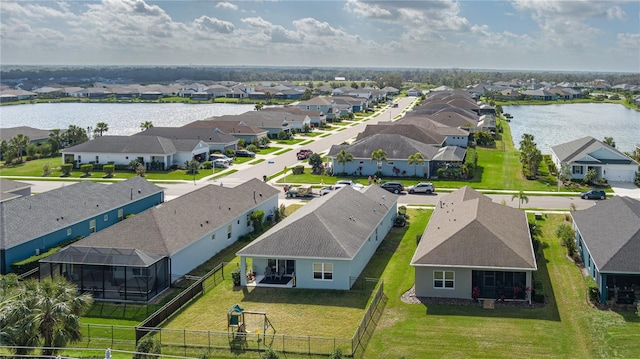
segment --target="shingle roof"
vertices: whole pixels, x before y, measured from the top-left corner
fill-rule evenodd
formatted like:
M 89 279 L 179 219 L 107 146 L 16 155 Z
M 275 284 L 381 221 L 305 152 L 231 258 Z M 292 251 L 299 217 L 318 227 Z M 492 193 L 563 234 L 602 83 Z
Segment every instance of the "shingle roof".
M 172 154 L 176 152 L 176 148 L 171 139 L 157 136 L 101 136 L 94 139 L 63 150 L 62 152 L 87 152 L 110 153 L 129 153 L 152 154 Z
M 291 123 L 292 122 L 302 122 L 306 117 L 305 115 L 301 115 L 280 111 L 249 111 L 245 113 L 237 115 L 226 115 L 213 118 L 217 121 L 240 121 L 253 126 L 261 128 L 279 128 L 284 127 L 285 122 Z
M 207 129 L 213 128 L 214 129 L 218 129 L 225 133 L 229 134 L 248 135 L 253 135 L 266 134 L 268 131 L 259 128 L 254 126 L 249 125 L 245 123 L 239 119 L 236 121 L 222 121 L 210 119 L 201 120 L 195 121 L 183 126 L 184 128 Z
M 30 141 L 42 140 L 48 138 L 52 130 L 44 130 L 26 126 L 19 126 L 21 127 L 2 128 L 0 131 L 0 140 L 4 140 L 8 141 L 12 138 L 19 134 L 29 137 Z M 65 131 L 63 130 L 61 133 Z
M 215 128 L 210 128 L 206 129 L 200 128 L 178 127 L 153 127 L 149 129 L 135 134 L 134 136 L 157 136 L 172 139 L 182 139 L 201 140 L 208 143 L 220 143 L 225 144 L 238 141 L 234 136 L 226 134 L 222 130 Z
M 554 146 L 551 149 L 561 162 L 565 162 L 569 163 L 574 162 L 579 162 L 583 161 L 591 163 L 605 163 L 628 164 L 634 163 L 634 161 L 615 148 L 608 145 L 590 136 L 586 137 Z M 618 159 L 614 159 L 600 158 L 592 154 L 595 152 L 603 148 L 608 150 L 618 156 Z
M 66 228 L 76 223 L 125 205 L 133 201 L 148 197 L 164 190 L 140 177 L 134 177 L 129 179 L 111 184 L 92 182 L 81 182 L 28 197 L 24 197 L 0 203 L 0 234 L 2 248 L 10 248 L 55 231 L 62 228 Z
M 432 159 L 433 161 L 452 162 L 462 162 L 464 159 L 466 153 L 466 149 L 461 147 L 455 146 L 446 146 L 438 149 L 437 153 Z
M 431 160 L 437 152 L 439 146 L 429 144 L 425 144 L 419 141 L 396 134 L 375 134 L 355 142 L 349 146 L 333 145 L 329 151 L 328 156 L 335 156 L 339 151 L 343 149 L 352 154 L 354 158 L 371 158 L 371 152 L 381 149 L 387 153 L 387 159 L 391 160 L 395 159 L 400 160 L 406 160 L 409 156 L 419 152 L 426 160 Z
M 0 202 L 5 201 L 11 199 L 19 198 L 21 196 L 14 193 L 14 191 L 24 189 L 32 186 L 28 183 L 11 180 L 0 179 Z
M 253 179 L 233 188 L 213 185 L 206 186 L 147 210 L 79 241 L 73 245 L 88 247 L 117 248 L 135 248 L 145 252 L 170 256 L 190 244 L 235 219 L 249 210 L 277 195 L 280 191 L 257 179 Z
M 596 265 L 601 272 L 627 272 L 640 273 L 640 201 L 629 197 L 615 196 L 604 201 L 600 201 L 594 206 L 587 209 L 570 213 Z
M 445 142 L 445 136 L 427 127 L 422 127 L 412 124 L 403 124 L 383 125 L 377 124 L 379 125 L 367 125 L 364 131 L 358 134 L 356 141 L 357 141 L 375 134 L 396 134 L 419 141 L 426 144 L 434 144 L 440 146 Z
M 238 256 L 268 256 L 298 258 L 312 258 L 353 259 L 356 254 L 397 200 L 398 197 L 376 186 L 369 186 L 363 193 L 346 186 L 335 192 L 310 202 L 277 224 L 237 253 Z
M 411 265 L 421 265 L 532 269 L 537 268 L 525 213 L 519 210 L 492 202 L 490 198 L 466 186 L 442 197 L 436 207 L 411 261 Z

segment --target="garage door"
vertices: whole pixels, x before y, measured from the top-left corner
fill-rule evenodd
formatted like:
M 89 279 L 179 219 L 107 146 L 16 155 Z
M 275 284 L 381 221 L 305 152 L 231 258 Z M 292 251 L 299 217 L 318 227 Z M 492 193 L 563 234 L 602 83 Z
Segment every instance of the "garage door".
M 610 169 L 606 169 L 606 174 L 602 176 L 609 181 L 628 182 L 633 182 L 635 177 L 635 171 L 633 170 Z

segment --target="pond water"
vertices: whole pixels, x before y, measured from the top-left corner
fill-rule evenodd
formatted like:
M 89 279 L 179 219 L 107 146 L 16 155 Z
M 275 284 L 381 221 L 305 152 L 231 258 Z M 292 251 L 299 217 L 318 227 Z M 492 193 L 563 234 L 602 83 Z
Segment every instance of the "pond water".
M 524 133 L 532 134 L 537 145 L 543 154 L 549 154 L 551 147 L 570 141 L 588 136 L 601 140 L 605 137 L 612 137 L 616 144 L 616 148 L 624 152 L 631 152 L 640 141 L 640 112 L 615 104 L 603 104 L 590 103 L 586 104 L 567 104 L 512 106 L 503 106 L 503 112 L 512 114 L 510 126 L 514 143 L 517 149 Z
M 212 116 L 235 115 L 254 110 L 254 105 L 220 104 L 192 104 L 176 103 L 156 104 L 152 103 L 142 104 L 112 104 L 90 103 L 41 103 L 0 107 L 0 128 L 27 126 L 42 129 L 68 128 L 71 124 L 84 128 L 90 126 L 95 127 L 97 122 L 106 122 L 110 128 L 106 135 L 131 135 L 140 131 L 140 124 L 146 121 L 151 121 L 155 127 L 180 127 L 193 121 L 205 119 Z

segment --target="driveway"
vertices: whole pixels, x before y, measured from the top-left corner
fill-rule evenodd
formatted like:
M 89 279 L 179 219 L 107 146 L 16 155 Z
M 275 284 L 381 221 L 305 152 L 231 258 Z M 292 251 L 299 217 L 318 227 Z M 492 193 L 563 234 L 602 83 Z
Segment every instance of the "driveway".
M 611 187 L 616 195 L 623 196 L 627 196 L 636 199 L 640 199 L 640 189 L 632 183 L 626 182 L 610 182 Z

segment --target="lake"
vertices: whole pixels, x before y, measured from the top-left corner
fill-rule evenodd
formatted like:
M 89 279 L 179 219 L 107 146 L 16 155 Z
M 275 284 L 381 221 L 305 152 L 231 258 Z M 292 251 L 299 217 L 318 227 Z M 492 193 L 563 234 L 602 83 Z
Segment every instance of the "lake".
M 84 128 L 90 126 L 95 127 L 97 122 L 106 122 L 110 128 L 106 135 L 131 135 L 140 131 L 140 123 L 147 121 L 151 121 L 155 127 L 180 127 L 191 122 L 208 118 L 213 116 L 234 115 L 254 110 L 255 105 L 219 104 L 198 104 L 168 103 L 156 104 L 152 103 L 138 104 L 66 103 L 41 103 L 0 107 L 0 128 L 26 126 L 43 129 L 65 129 L 72 124 Z
M 616 144 L 616 148 L 623 152 L 631 152 L 640 141 L 640 112 L 615 104 L 603 104 L 590 103 L 586 104 L 563 104 L 543 105 L 503 106 L 503 112 L 513 115 L 510 126 L 514 143 L 517 149 L 524 133 L 532 134 L 537 145 L 543 154 L 550 154 L 550 148 L 560 144 L 587 136 L 591 136 L 601 141 L 606 137 L 612 137 Z

